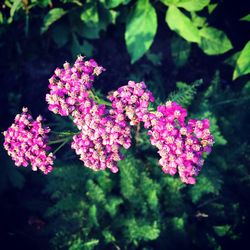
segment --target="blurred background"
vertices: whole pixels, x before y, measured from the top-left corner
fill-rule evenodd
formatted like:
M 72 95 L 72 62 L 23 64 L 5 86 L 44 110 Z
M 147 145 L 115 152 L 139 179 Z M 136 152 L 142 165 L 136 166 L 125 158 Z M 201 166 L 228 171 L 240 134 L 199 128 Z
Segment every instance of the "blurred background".
M 42 114 L 50 125 L 59 131 L 72 126 L 67 119 L 51 115 L 45 101 L 45 95 L 48 91 L 48 81 L 56 67 L 60 67 L 66 61 L 73 63 L 79 53 L 93 59 L 107 69 L 96 81 L 95 87 L 99 94 L 105 97 L 108 92 L 126 84 L 128 80 L 145 81 L 159 103 L 173 99 L 188 109 L 191 118 L 210 118 L 212 132 L 215 138 L 215 144 L 194 186 L 182 184 L 178 177 L 164 175 L 157 163 L 158 159 L 157 150 L 150 145 L 146 132 L 142 129 L 135 145 L 126 154 L 126 159 L 120 163 L 120 172 L 115 175 L 107 171 L 95 173 L 83 166 L 67 145 L 58 153 L 54 171 L 47 176 L 26 168 L 16 168 L 2 147 L 3 135 L 0 139 L 0 249 L 68 249 L 73 250 L 110 249 L 147 249 L 248 249 L 250 226 L 250 148 L 249 144 L 250 78 L 250 10 L 248 1 L 212 0 L 85 0 L 1 0 L 0 5 L 0 128 L 1 132 L 7 129 L 13 121 L 16 113 L 20 113 L 23 106 L 28 106 L 34 116 Z

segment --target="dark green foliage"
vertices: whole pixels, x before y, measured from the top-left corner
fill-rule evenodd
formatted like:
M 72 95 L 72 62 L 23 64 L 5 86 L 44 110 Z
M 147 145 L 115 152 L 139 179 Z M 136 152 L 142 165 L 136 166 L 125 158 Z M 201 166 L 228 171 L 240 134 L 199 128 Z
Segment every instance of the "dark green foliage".
M 8 0 L 0 3 L 0 72 L 1 82 L 0 103 L 1 131 L 5 130 L 12 122 L 16 113 L 20 112 L 22 106 L 29 106 L 34 116 L 42 113 L 53 130 L 52 139 L 58 136 L 58 131 L 65 131 L 64 136 L 76 129 L 66 117 L 53 116 L 48 112 L 44 97 L 47 91 L 48 80 L 55 68 L 67 60 L 71 63 L 79 53 L 94 58 L 107 69 L 94 84 L 98 96 L 105 97 L 108 92 L 125 84 L 129 80 L 144 81 L 156 98 L 156 106 L 168 100 L 176 101 L 188 109 L 189 117 L 202 119 L 209 118 L 215 143 L 212 153 L 206 157 L 205 164 L 194 186 L 186 186 L 176 177 L 164 175 L 159 166 L 157 150 L 151 145 L 146 130 L 141 126 L 132 131 L 135 136 L 132 148 L 125 152 L 125 159 L 120 162 L 120 171 L 115 175 L 108 172 L 94 172 L 84 167 L 67 144 L 58 152 L 54 172 L 46 176 L 13 166 L 11 160 L 1 148 L 0 199 L 0 249 L 62 249 L 77 250 L 106 249 L 110 250 L 157 249 L 243 249 L 249 240 L 250 222 L 250 183 L 249 170 L 250 160 L 249 131 L 250 95 L 249 66 L 249 29 L 247 1 L 239 0 L 236 5 L 233 1 L 177 0 L 148 1 L 142 0 L 105 0 L 97 1 L 59 0 L 25 1 Z
M 150 249 L 165 249 L 166 245 L 169 249 L 184 248 L 199 248 L 205 246 L 209 249 L 224 249 L 230 241 L 236 242 L 240 239 L 239 230 L 244 225 L 247 214 L 247 209 L 244 213 L 245 201 L 239 202 L 237 196 L 233 195 L 235 188 L 240 190 L 242 185 L 249 189 L 247 168 L 245 164 L 249 159 L 242 159 L 235 165 L 237 159 L 244 150 L 250 150 L 244 142 L 246 137 L 240 142 L 233 142 L 242 145 L 240 150 L 235 150 L 233 154 L 227 155 L 236 145 L 226 143 L 230 130 L 242 127 L 233 123 L 234 119 L 246 119 L 243 114 L 232 112 L 224 116 L 217 107 L 215 112 L 214 107 L 220 105 L 220 99 L 225 100 L 232 99 L 240 93 L 232 93 L 225 89 L 221 89 L 220 78 L 218 72 L 211 85 L 200 93 L 199 98 L 195 93 L 194 85 L 178 84 L 179 92 L 171 94 L 172 98 L 177 98 L 181 95 L 183 104 L 194 106 L 196 116 L 209 117 L 216 142 L 214 152 L 208 158 L 196 185 L 186 187 L 179 179 L 164 175 L 158 166 L 156 158 L 147 154 L 142 158 L 128 153 L 125 160 L 120 163 L 120 173 L 115 176 L 106 172 L 100 172 L 94 173 L 82 166 L 63 165 L 51 175 L 47 190 L 56 202 L 54 206 L 49 209 L 48 215 L 57 226 L 53 239 L 55 249 L 68 246 L 74 249 L 94 249 L 96 243 L 98 245 L 97 249 L 117 248 L 126 249 L 136 249 L 140 246 Z M 146 142 L 147 138 L 141 137 L 138 147 Z M 145 151 L 155 151 L 152 147 L 145 147 Z M 218 125 L 223 121 L 223 125 L 220 130 Z M 242 92 L 248 89 L 247 84 Z M 229 108 L 237 107 L 237 103 Z M 242 99 L 248 94 L 244 93 Z M 195 242 L 191 239 L 195 237 Z M 224 105 L 228 106 L 227 101 Z

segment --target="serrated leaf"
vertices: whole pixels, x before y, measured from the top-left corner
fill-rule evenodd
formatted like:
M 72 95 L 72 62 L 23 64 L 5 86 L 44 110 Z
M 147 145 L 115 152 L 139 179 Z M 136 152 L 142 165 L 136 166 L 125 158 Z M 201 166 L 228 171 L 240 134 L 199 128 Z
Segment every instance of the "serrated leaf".
M 91 223 L 96 226 L 100 225 L 99 224 L 97 218 L 97 209 L 96 205 L 93 205 L 89 207 L 89 211 L 88 216 L 89 214 L 89 219 L 90 223 Z
M 150 224 L 147 221 L 133 218 L 128 220 L 125 223 L 128 235 L 128 237 L 131 241 L 146 240 L 144 241 L 153 240 L 159 237 L 160 231 L 156 222 L 152 223 L 154 224 Z
M 125 39 L 127 48 L 131 58 L 131 62 L 134 63 L 139 59 L 148 51 L 154 40 L 157 28 L 157 16 L 154 7 L 150 4 L 149 0 L 138 0 L 135 7 L 132 11 L 127 21 L 126 26 Z
M 189 11 L 199 11 L 201 10 L 209 4 L 210 0 L 181 0 L 177 2 L 177 6 L 180 7 L 181 7 Z
M 133 162 L 133 158 L 131 157 L 127 157 L 124 161 L 120 162 L 120 179 L 121 177 L 120 183 L 121 189 L 121 193 L 123 196 L 124 197 L 129 200 L 133 200 L 136 199 L 135 192 L 134 192 L 136 185 L 136 183 L 138 178 L 138 174 L 137 169 L 132 165 L 137 164 L 139 163 L 137 162 Z
M 99 240 L 97 239 L 93 239 L 89 241 L 84 243 L 83 245 L 84 249 L 84 250 L 87 249 L 85 250 L 90 250 L 95 249 L 93 248 L 99 244 Z
M 174 31 L 181 36 L 186 40 L 190 42 L 200 43 L 200 36 L 199 31 L 194 25 L 188 17 L 180 11 L 177 7 L 173 6 L 170 6 L 167 11 L 166 15 L 166 19 L 165 19 L 170 29 Z
M 221 133 L 219 126 L 218 127 L 216 116 L 215 116 L 209 111 L 208 111 L 203 114 L 203 118 L 206 118 L 210 120 L 210 129 L 211 133 L 214 137 L 215 145 L 226 145 L 227 143 L 227 141 Z
M 249 14 L 245 16 L 240 19 L 242 21 L 246 21 L 250 22 L 250 14 Z
M 217 195 L 219 194 L 220 186 L 220 182 L 217 183 L 213 182 L 207 177 L 203 175 L 200 175 L 196 184 L 190 190 L 191 198 L 194 203 L 198 202 L 203 195 L 211 193 Z
M 44 18 L 43 21 L 43 25 L 41 29 L 41 33 L 42 33 L 46 32 L 51 25 L 58 20 L 64 15 L 67 13 L 64 9 L 60 8 L 55 8 L 51 10 L 50 10 Z
M 174 62 L 177 67 L 181 67 L 185 65 L 189 57 L 191 47 L 190 43 L 187 42 L 183 39 L 179 37 L 173 37 L 173 39 L 171 41 L 171 52 L 172 58 Z
M 105 203 L 105 208 L 107 211 L 112 217 L 116 215 L 118 208 L 119 205 L 123 203 L 123 200 L 119 198 L 113 197 L 109 199 L 107 203 L 106 205 Z
M 199 32 L 199 33 L 201 37 L 201 41 L 199 45 L 199 46 L 203 51 L 205 53 L 209 55 L 217 55 L 222 54 L 228 51 L 233 48 L 231 42 L 225 33 L 222 31 L 212 27 L 203 27 Z
M 102 234 L 105 239 L 105 240 L 107 243 L 114 242 L 116 240 L 112 233 L 108 230 L 104 230 L 103 232 L 102 230 Z
M 235 69 L 233 73 L 233 80 L 234 80 L 243 75 L 249 74 L 250 72 L 250 42 L 249 40 L 241 52 L 239 57 L 237 61 L 236 60 L 236 65 Z

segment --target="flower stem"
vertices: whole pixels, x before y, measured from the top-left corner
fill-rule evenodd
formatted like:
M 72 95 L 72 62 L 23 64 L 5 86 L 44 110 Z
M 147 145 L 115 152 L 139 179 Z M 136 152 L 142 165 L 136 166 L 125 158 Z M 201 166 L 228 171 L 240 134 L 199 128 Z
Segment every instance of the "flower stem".
M 103 104 L 107 106 L 112 107 L 112 104 L 111 103 L 100 98 L 95 94 L 93 90 L 90 90 L 89 92 L 91 97 L 92 97 L 97 104 Z
M 65 141 L 69 141 L 67 140 L 72 139 L 72 136 L 63 138 L 53 141 L 49 141 L 48 144 L 49 145 L 60 143 Z
M 53 151 L 53 154 L 57 153 L 62 147 L 70 141 L 70 138 L 67 139 L 61 144 Z

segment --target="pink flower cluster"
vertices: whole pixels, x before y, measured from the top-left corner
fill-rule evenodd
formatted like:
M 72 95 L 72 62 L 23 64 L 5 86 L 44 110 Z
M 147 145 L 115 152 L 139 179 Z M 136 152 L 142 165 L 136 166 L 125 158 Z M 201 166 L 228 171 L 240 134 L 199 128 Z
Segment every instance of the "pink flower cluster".
M 15 122 L 9 127 L 7 131 L 3 132 L 5 139 L 4 143 L 4 147 L 12 158 L 16 166 L 22 166 L 27 167 L 30 162 L 33 171 L 39 169 L 46 174 L 52 171 L 53 161 L 54 157 L 52 153 L 47 153 L 47 151 L 51 149 L 47 146 L 48 138 L 47 134 L 48 134 L 50 130 L 48 127 L 44 128 L 42 126 L 42 117 L 38 116 L 34 121 L 32 117 L 28 112 L 28 108 L 23 108 L 23 114 L 18 114 L 15 118 Z
M 202 120 L 197 120 L 189 119 L 187 126 L 185 123 L 185 119 L 187 115 L 187 111 L 175 102 L 168 101 L 165 106 L 158 106 L 156 113 L 149 113 L 143 117 L 146 128 L 150 128 L 149 132 L 151 144 L 156 146 L 158 148 L 158 152 L 161 157 L 159 163 L 162 167 L 163 171 L 171 175 L 175 175 L 178 171 L 180 177 L 183 182 L 189 184 L 195 184 L 195 180 L 194 176 L 197 176 L 204 162 L 202 156 L 203 152 L 210 152 L 214 141 L 209 129 L 209 120 L 206 119 Z
M 148 113 L 148 109 L 149 103 L 150 103 L 154 102 L 154 98 L 152 94 L 147 88 L 144 82 L 138 83 L 133 82 L 135 81 L 129 81 L 127 85 L 121 87 L 116 91 L 112 92 L 108 97 L 108 98 L 112 103 L 112 107 L 116 112 L 121 114 L 125 113 L 127 117 L 130 121 L 130 125 L 136 125 L 142 121 L 142 117 L 146 114 Z
M 64 64 L 64 69 L 56 69 L 55 73 L 49 81 L 50 93 L 46 95 L 46 99 L 49 105 L 49 110 L 60 115 L 65 116 L 71 115 L 74 123 L 81 132 L 73 137 L 72 148 L 84 163 L 86 167 L 96 170 L 103 170 L 108 167 L 112 172 L 118 172 L 117 162 L 123 158 L 120 152 L 121 147 L 129 148 L 131 143 L 130 128 L 125 120 L 125 115 L 107 109 L 105 105 L 100 105 L 90 98 L 90 91 L 94 80 L 94 76 L 101 74 L 104 68 L 98 65 L 93 59 L 85 62 L 84 57 L 79 56 L 71 68 L 68 62 Z
M 100 66 L 92 59 L 88 61 L 85 61 L 83 56 L 79 56 L 72 67 L 70 65 L 67 61 L 63 64 L 64 68 L 63 69 L 57 68 L 54 73 L 54 74 L 49 80 L 49 85 L 50 93 L 46 95 L 46 100 L 49 105 L 48 109 L 54 113 L 63 116 L 67 116 L 76 109 L 77 106 L 88 97 L 89 93 L 87 92 L 92 86 L 94 80 L 94 76 L 100 75 L 104 69 L 104 68 Z
M 122 114 L 117 114 L 112 110 L 108 111 L 105 105 L 97 105 L 91 99 L 85 101 L 82 106 L 79 107 L 79 110 L 75 110 L 72 114 L 74 118 L 75 123 L 81 130 L 80 134 L 74 136 L 73 139 L 72 148 L 75 149 L 77 155 L 80 155 L 80 159 L 84 162 L 85 166 L 95 170 L 102 170 L 109 168 L 111 172 L 116 173 L 118 170 L 117 162 L 122 160 L 123 156 L 120 152 L 121 147 L 128 149 L 131 144 L 130 128 L 125 120 L 125 116 Z
M 115 174 L 118 170 L 118 162 L 124 158 L 121 152 L 122 148 L 128 149 L 131 145 L 131 127 L 143 123 L 150 136 L 151 144 L 157 147 L 160 158 L 159 163 L 166 174 L 174 175 L 178 172 L 181 179 L 184 183 L 193 184 L 203 164 L 203 152 L 210 152 L 214 141 L 209 129 L 209 120 L 198 120 L 190 119 L 186 124 L 187 111 L 175 102 L 168 102 L 164 105 L 158 106 L 156 112 L 149 111 L 150 103 L 155 102 L 152 94 L 147 88 L 144 82 L 137 83 L 129 80 L 128 84 L 111 93 L 108 98 L 111 102 L 111 108 L 99 103 L 98 99 L 93 99 L 92 85 L 95 77 L 105 70 L 92 59 L 87 61 L 80 55 L 72 66 L 66 62 L 63 69 L 56 68 L 53 76 L 49 80 L 50 93 L 46 95 L 49 110 L 62 116 L 70 116 L 80 132 L 73 137 L 71 146 L 86 166 L 94 170 L 103 170 L 107 168 Z M 17 166 L 27 166 L 30 162 L 33 170 L 41 169 L 46 174 L 51 171 L 54 157 L 52 153 L 46 153 L 50 149 L 47 145 L 49 128 L 43 128 L 41 115 L 34 121 L 25 107 L 22 114 L 16 116 L 15 121 L 8 130 L 4 132 L 5 139 L 4 146 Z

